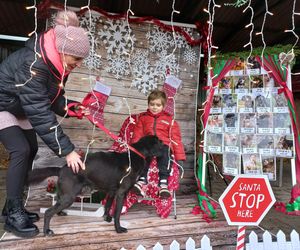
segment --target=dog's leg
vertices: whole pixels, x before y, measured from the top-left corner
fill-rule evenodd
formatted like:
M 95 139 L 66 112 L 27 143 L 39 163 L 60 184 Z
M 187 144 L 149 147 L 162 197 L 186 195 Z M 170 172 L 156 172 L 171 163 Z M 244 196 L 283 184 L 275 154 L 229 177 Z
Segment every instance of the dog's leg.
M 60 200 L 58 200 L 56 204 L 45 211 L 44 222 L 44 229 L 43 231 L 45 236 L 51 236 L 55 233 L 50 229 L 50 221 L 53 216 L 58 213 L 62 211 L 62 210 L 71 206 L 75 199 L 75 196 L 71 197 L 70 195 L 65 195 L 61 197 L 60 196 Z
M 112 218 L 109 213 L 110 211 L 111 206 L 113 202 L 114 196 L 109 194 L 108 193 L 107 200 L 105 206 L 105 211 L 104 216 L 103 216 L 105 221 L 110 222 L 112 221 Z
M 115 229 L 117 233 L 123 233 L 127 232 L 127 229 L 123 227 L 121 227 L 120 222 L 120 217 L 122 209 L 125 196 L 125 192 L 123 192 L 119 190 L 116 195 L 116 205 L 114 217 L 114 221 Z

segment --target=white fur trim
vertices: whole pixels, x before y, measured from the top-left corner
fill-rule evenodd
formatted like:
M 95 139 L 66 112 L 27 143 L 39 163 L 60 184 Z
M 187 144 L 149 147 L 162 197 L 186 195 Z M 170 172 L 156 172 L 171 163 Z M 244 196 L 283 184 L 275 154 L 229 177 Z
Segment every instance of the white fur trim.
M 94 89 L 96 91 L 104 94 L 108 96 L 110 96 L 111 91 L 111 87 L 109 87 L 105 85 L 99 81 L 96 81 L 96 83 Z
M 166 83 L 175 88 L 176 89 L 178 89 L 182 82 L 182 80 L 181 80 L 176 77 L 172 75 L 168 75 L 166 78 L 165 83 Z

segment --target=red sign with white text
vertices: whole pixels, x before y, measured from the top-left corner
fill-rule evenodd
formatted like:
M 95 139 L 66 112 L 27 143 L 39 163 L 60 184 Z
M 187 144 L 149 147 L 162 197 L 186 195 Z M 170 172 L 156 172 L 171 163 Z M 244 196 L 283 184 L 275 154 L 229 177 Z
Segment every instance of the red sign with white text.
M 229 225 L 258 225 L 269 210 L 275 202 L 275 198 L 268 179 L 267 176 L 259 175 L 237 175 L 226 189 L 219 199 L 220 204 L 222 208 L 224 214 Z

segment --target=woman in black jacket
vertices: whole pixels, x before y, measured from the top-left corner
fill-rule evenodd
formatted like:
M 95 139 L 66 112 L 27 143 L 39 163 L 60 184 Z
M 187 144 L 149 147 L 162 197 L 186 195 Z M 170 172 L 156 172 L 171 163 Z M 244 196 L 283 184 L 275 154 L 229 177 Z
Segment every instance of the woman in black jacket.
M 7 199 L 1 215 L 5 220 L 4 229 L 21 237 L 32 237 L 38 234 L 39 230 L 33 223 L 39 219 L 37 214 L 28 212 L 24 207 L 22 197 L 28 171 L 32 166 L 33 161 L 38 149 L 36 134 L 60 157 L 66 157 L 67 164 L 74 172 L 78 172 L 80 168 L 86 168 L 79 155 L 74 151 L 75 147 L 59 125 L 55 114 L 66 116 L 67 105 L 72 102 L 64 97 L 64 85 L 70 72 L 81 65 L 82 61 L 89 53 L 89 41 L 86 31 L 79 27 L 79 22 L 75 13 L 70 11 L 63 11 L 58 13 L 55 27 L 42 34 L 28 40 L 25 47 L 10 55 L 0 66 L 0 140 L 10 155 L 10 161 L 8 169 L 6 182 L 7 190 Z

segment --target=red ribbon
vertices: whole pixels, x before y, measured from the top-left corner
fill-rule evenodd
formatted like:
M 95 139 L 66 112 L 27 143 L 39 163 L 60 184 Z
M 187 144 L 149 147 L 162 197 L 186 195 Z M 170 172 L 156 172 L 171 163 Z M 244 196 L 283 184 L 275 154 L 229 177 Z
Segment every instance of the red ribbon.
M 292 91 L 288 88 L 287 83 L 287 79 L 283 79 L 273 60 L 271 56 L 269 54 L 268 58 L 262 61 L 260 57 L 258 55 L 256 58 L 257 60 L 263 68 L 267 70 L 272 72 L 271 74 L 279 84 L 282 88 L 278 90 L 278 94 L 284 93 L 285 96 L 287 100 L 289 100 L 292 106 L 293 110 L 289 107 L 290 113 L 289 111 L 290 114 L 294 136 L 295 148 L 296 153 L 295 157 L 296 169 L 296 175 L 297 183 L 300 183 L 300 148 L 298 136 L 299 136 L 299 131 L 297 126 L 298 120 L 298 118 L 296 114 L 295 104 Z M 291 111 L 294 111 L 295 118 L 294 120 L 293 112 Z M 286 77 L 288 73 L 289 72 L 287 72 Z
M 182 28 L 178 26 L 173 26 L 164 24 L 158 19 L 151 17 L 151 16 L 135 18 L 128 16 L 128 21 L 131 23 L 151 22 L 158 26 L 162 29 L 166 31 L 172 32 L 173 30 L 183 36 L 188 43 L 192 46 L 201 45 L 204 51 L 207 51 L 207 42 L 208 26 L 207 24 L 203 25 L 199 22 L 195 22 L 196 28 L 200 35 L 200 38 L 194 39 Z M 51 8 L 64 9 L 64 5 L 58 2 L 49 0 L 44 0 L 37 6 L 39 15 L 39 18 L 49 18 L 49 11 Z M 98 7 L 94 6 L 89 9 L 99 13 L 108 18 L 117 20 L 118 19 L 126 18 L 128 13 L 118 14 L 110 14 L 103 10 Z M 79 11 L 78 12 L 79 15 L 83 15 L 88 9 L 86 8 Z
M 235 64 L 235 60 L 228 60 L 222 70 L 217 77 L 216 77 L 212 79 L 212 85 L 206 87 L 209 87 L 209 91 L 208 96 L 206 101 L 207 101 L 204 107 L 204 112 L 202 120 L 203 122 L 203 128 L 207 127 L 206 126 L 206 125 L 210 111 L 211 106 L 214 94 L 215 89 L 218 85 L 218 83 Z M 211 75 L 213 78 L 213 73 L 211 70 Z

